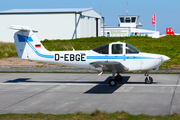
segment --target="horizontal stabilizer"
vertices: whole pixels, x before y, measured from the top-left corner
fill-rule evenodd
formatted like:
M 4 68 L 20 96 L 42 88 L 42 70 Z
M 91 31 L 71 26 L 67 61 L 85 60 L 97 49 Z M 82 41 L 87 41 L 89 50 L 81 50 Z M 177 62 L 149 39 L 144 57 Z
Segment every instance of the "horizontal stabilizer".
M 8 28 L 10 29 L 24 31 L 32 31 L 31 30 L 29 27 L 20 25 L 12 25 Z M 33 32 L 37 32 L 39 31 L 33 30 L 32 29 Z

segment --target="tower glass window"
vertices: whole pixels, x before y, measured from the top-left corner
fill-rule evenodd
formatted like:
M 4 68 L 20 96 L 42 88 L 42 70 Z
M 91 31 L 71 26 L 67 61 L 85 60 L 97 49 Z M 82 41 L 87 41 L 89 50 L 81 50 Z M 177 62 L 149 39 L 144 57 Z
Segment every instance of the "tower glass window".
M 136 22 L 136 17 L 132 17 L 131 20 L 132 22 Z
M 124 17 L 120 17 L 120 22 L 122 23 L 126 22 L 124 20 Z
M 130 22 L 130 17 L 126 17 L 125 22 L 128 23 Z

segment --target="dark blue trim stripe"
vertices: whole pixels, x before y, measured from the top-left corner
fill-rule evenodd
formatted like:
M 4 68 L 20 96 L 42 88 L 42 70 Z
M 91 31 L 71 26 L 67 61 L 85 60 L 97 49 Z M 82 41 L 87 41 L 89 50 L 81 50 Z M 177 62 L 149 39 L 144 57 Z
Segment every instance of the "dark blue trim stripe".
M 31 37 L 18 34 L 17 35 L 20 43 L 21 42 L 26 42 L 28 39 L 30 42 L 34 42 L 33 41 Z
M 87 56 L 87 59 L 157 59 L 153 57 L 148 57 L 138 56 Z

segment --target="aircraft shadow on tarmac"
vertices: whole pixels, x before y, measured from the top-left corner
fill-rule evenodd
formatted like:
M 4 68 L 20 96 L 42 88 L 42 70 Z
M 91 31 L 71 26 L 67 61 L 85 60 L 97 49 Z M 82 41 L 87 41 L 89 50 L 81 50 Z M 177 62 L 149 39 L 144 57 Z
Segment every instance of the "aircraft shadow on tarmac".
M 104 82 L 97 85 L 85 92 L 83 93 L 88 94 L 112 94 L 113 93 L 118 89 L 124 84 L 126 84 L 130 77 L 131 76 L 123 76 L 122 75 L 123 79 L 121 82 L 117 82 L 117 85 L 114 87 L 110 87 L 109 84 L 108 84 L 110 79 L 112 79 L 112 76 L 109 76 Z M 108 85 L 104 85 L 105 84 L 106 84 Z
M 117 85 L 114 87 L 110 87 L 108 83 L 111 78 L 112 80 L 112 76 L 109 76 L 104 82 L 97 85 L 85 92 L 85 93 L 94 94 L 112 94 L 113 93 L 118 89 L 124 84 L 145 84 L 145 82 L 128 82 L 128 81 L 130 78 L 130 76 L 122 76 L 123 80 L 120 82 L 117 81 Z M 157 82 L 153 82 L 153 84 L 157 84 Z M 101 84 L 103 84 L 108 84 L 105 86 Z
M 97 84 L 97 85 L 85 92 L 83 93 L 88 94 L 112 94 L 114 92 L 124 84 L 145 84 L 145 82 L 128 82 L 128 81 L 130 77 L 131 76 L 123 76 L 122 75 L 123 79 L 120 83 L 119 81 L 115 87 L 110 87 L 109 84 L 108 85 L 110 79 L 112 79 L 112 76 L 110 76 L 104 81 L 33 81 L 29 80 L 32 78 L 20 78 L 12 80 L 9 80 L 3 83 L 70 83 L 89 84 L 87 83 L 92 84 Z M 154 83 L 156 84 L 155 81 Z

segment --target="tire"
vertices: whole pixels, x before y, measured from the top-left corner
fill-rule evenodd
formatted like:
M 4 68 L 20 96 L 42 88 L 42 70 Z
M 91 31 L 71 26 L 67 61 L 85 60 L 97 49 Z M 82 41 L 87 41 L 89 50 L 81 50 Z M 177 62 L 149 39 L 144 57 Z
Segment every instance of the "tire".
M 148 77 L 145 78 L 145 83 L 148 84 L 152 84 L 153 82 L 153 78 L 151 77 L 150 76 L 148 81 Z
M 109 81 L 109 86 L 114 87 L 115 87 L 117 83 L 116 80 L 112 79 Z
M 121 80 L 123 79 L 121 75 L 116 75 L 115 80 L 119 82 L 123 81 Z

